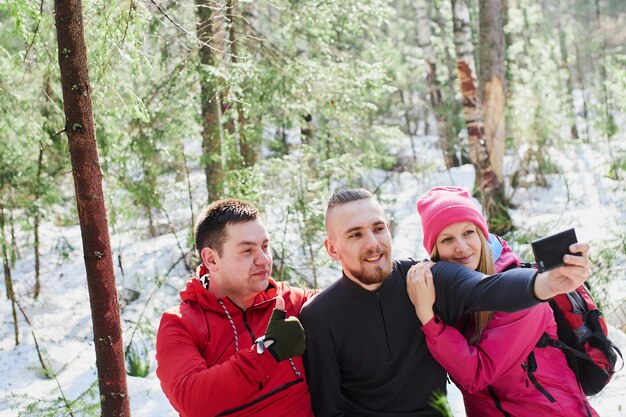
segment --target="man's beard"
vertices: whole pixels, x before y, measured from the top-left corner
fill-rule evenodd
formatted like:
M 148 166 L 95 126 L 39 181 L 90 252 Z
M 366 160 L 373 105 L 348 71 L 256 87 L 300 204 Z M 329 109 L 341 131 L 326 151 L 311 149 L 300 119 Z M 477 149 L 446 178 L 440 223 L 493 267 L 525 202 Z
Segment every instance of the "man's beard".
M 374 269 L 361 267 L 359 270 L 349 270 L 350 274 L 356 279 L 363 284 L 366 285 L 378 284 L 384 282 L 391 274 L 393 267 L 391 259 L 390 252 L 387 248 L 383 248 L 383 262 L 375 267 Z

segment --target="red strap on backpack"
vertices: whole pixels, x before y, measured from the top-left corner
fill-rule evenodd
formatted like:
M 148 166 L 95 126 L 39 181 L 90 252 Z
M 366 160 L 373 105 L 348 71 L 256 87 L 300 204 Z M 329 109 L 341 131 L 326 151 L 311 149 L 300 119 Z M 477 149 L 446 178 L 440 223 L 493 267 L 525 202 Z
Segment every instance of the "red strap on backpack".
M 618 355 L 623 359 L 620 351 L 608 338 L 608 328 L 602 315 L 586 288 L 582 286 L 570 293 L 557 295 L 550 300 L 557 325 L 558 340 L 550 339 L 548 335 L 544 334 L 537 344 L 538 347 L 550 346 L 559 348 L 565 352 L 568 364 L 575 373 L 586 395 L 593 395 L 599 392 L 610 380 L 614 373 Z
M 593 337 L 599 336 L 597 332 L 601 332 L 604 336 L 608 336 L 608 329 L 605 321 L 597 306 L 584 286 L 580 286 L 575 290 L 581 297 L 575 297 L 570 294 L 560 294 L 554 297 L 553 300 L 563 314 L 564 318 L 571 328 L 580 342 L 584 351 L 591 359 L 595 363 L 610 373 L 614 372 L 615 363 L 611 364 L 606 352 L 595 346 L 591 342 Z M 585 304 L 581 305 L 581 301 Z

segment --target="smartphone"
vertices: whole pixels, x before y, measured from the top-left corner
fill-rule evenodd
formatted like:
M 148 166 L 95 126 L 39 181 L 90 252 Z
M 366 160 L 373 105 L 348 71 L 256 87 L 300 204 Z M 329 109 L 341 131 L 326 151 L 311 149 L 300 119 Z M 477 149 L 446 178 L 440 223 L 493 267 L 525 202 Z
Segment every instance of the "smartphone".
M 579 253 L 572 253 L 568 250 L 570 245 L 577 242 L 577 239 L 574 228 L 572 228 L 531 242 L 531 246 L 539 272 L 543 272 L 564 265 L 563 258 L 565 254 L 582 255 Z

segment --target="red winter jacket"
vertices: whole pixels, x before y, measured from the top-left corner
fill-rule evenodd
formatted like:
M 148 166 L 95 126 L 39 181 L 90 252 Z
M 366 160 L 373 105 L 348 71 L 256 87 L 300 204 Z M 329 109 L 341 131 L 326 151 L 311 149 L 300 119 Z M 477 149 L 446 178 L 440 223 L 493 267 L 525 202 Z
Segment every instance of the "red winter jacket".
M 263 335 L 278 296 L 284 297 L 287 316 L 298 316 L 302 305 L 315 291 L 292 288 L 285 283 L 270 280 L 268 288 L 257 296 L 252 307 L 243 311 L 226 297 L 218 299 L 206 289 L 198 278 L 192 278 L 181 293 L 181 305 L 170 309 L 163 314 L 158 331 L 156 345 L 157 375 L 166 396 L 182 417 L 237 416 L 260 416 L 313 417 L 301 356 L 277 362 L 269 352 L 258 354 L 253 340 Z
M 472 347 L 456 327 L 446 325 L 435 317 L 423 327 L 429 349 L 435 359 L 444 367 L 463 394 L 467 417 L 501 417 L 505 415 L 513 417 L 531 416 L 535 417 L 554 416 L 582 417 L 597 416 L 579 387 L 574 374 L 568 366 L 563 352 L 553 347 L 537 348 L 535 344 L 544 332 L 556 338 L 556 325 L 550 305 L 545 303 L 514 313 L 496 313 L 482 333 L 480 342 Z M 498 272 L 512 265 L 519 265 L 519 260 L 503 240 L 503 254 L 510 262 L 495 262 Z

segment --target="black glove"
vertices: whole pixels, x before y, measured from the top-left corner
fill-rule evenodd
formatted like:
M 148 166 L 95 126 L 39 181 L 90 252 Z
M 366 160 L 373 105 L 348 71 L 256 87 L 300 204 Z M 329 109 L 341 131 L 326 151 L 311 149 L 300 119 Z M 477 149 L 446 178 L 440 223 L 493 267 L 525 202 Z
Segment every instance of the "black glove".
M 305 347 L 305 339 L 304 330 L 299 320 L 295 317 L 290 317 L 285 320 L 286 312 L 282 310 L 274 309 L 266 329 L 265 336 L 256 343 L 262 343 L 277 361 L 281 361 L 288 358 L 298 356 L 304 353 Z

